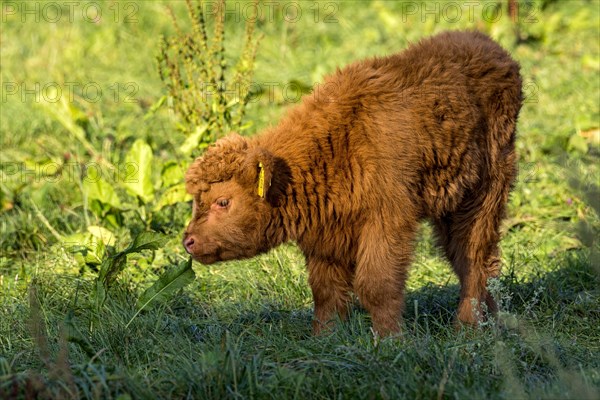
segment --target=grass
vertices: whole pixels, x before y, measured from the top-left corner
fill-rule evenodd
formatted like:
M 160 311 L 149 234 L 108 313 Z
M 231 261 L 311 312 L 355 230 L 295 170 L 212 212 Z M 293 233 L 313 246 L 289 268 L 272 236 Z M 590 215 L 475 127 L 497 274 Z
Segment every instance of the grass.
M 248 107 L 249 135 L 273 124 L 292 103 L 286 100 L 283 86 L 295 81 L 309 87 L 339 66 L 358 58 L 395 52 L 421 37 L 446 29 L 477 28 L 490 33 L 521 62 L 528 97 L 519 121 L 519 178 L 512 196 L 502 244 L 504 272 L 493 288 L 503 307 L 498 321 L 475 331 L 456 331 L 452 324 L 458 300 L 458 282 L 432 242 L 430 227 L 423 225 L 408 286 L 404 331 L 400 337 L 381 340 L 372 337 L 368 313 L 354 305 L 350 319 L 329 336 L 314 338 L 310 333 L 312 302 L 302 255 L 291 243 L 254 259 L 207 267 L 195 263 L 196 281 L 170 300 L 135 316 L 137 298 L 166 267 L 185 257 L 179 242 L 190 208 L 182 203 L 154 215 L 150 226 L 173 237 L 162 250 L 132 256 L 103 308 L 96 309 L 93 296 L 97 266 L 82 266 L 60 239 L 99 224 L 113 231 L 119 248 L 125 247 L 135 233 L 147 228 L 133 212 L 125 212 L 122 223 L 114 227 L 88 210 L 82 195 L 79 167 L 104 159 L 118 166 L 136 138 L 144 139 L 152 145 L 157 162 L 186 161 L 176 150 L 184 140 L 167 108 L 151 109 L 164 93 L 154 60 L 160 34 L 173 34 L 172 26 L 161 2 L 116 3 L 99 1 L 104 16 L 98 22 L 85 21 L 76 5 L 72 22 L 65 15 L 57 23 L 9 14 L 3 2 L 2 43 L 2 104 L 0 115 L 2 176 L 0 198 L 0 398 L 418 398 L 599 398 L 600 392 L 600 282 L 598 185 L 600 180 L 598 144 L 600 75 L 598 1 L 537 1 L 530 10 L 524 7 L 516 41 L 515 26 L 505 16 L 492 23 L 476 7 L 473 18 L 453 19 L 447 2 L 440 2 L 439 14 L 426 14 L 420 3 L 376 2 L 299 3 L 303 14 L 295 23 L 277 14 L 258 20 L 257 30 L 264 35 L 257 54 L 255 81 L 274 86 L 272 99 L 264 93 Z M 71 115 L 82 127 L 95 156 L 27 91 L 10 94 L 8 83 L 17 83 L 19 90 L 35 88 L 36 81 L 42 86 L 55 81 L 62 89 L 75 82 Z M 226 25 L 226 41 L 233 54 L 242 46 L 243 21 L 233 11 Z M 43 176 L 41 167 L 50 163 L 73 166 L 57 176 Z M 102 95 L 89 102 L 83 87 L 100 86 Z M 185 13 L 182 2 L 169 2 L 178 16 Z M 133 10 L 136 22 L 125 23 L 125 16 Z M 129 93 L 137 102 L 126 102 Z

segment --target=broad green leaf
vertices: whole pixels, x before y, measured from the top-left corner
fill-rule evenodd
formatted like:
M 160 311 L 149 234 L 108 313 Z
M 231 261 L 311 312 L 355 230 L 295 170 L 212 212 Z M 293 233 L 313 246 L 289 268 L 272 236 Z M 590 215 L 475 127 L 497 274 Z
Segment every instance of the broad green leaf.
M 120 200 L 113 187 L 100 176 L 87 176 L 83 181 L 83 190 L 89 206 L 91 206 L 94 199 L 102 203 L 118 209 L 122 208 Z
M 121 252 L 107 258 L 102 262 L 99 273 L 98 280 L 107 289 L 110 287 L 116 278 L 117 275 L 124 269 L 126 262 L 126 253 Z
M 93 213 L 99 217 L 103 218 L 111 208 L 110 206 L 104 203 L 103 203 L 96 199 L 91 199 L 88 203 L 89 208 Z
M 109 210 L 109 212 L 102 214 L 105 221 L 107 225 L 113 227 L 111 228 L 119 229 L 123 227 L 123 223 L 124 218 L 122 213 L 118 210 Z M 121 209 L 126 210 L 132 209 L 135 207 L 127 205 L 123 205 Z
M 169 238 L 161 234 L 154 232 L 143 232 L 138 235 L 130 245 L 121 253 L 126 254 L 137 252 L 144 250 L 156 250 L 163 247 L 167 242 Z
M 62 243 L 69 252 L 73 253 L 74 256 L 78 263 L 84 263 L 86 264 L 97 265 L 102 263 L 102 259 L 105 254 L 105 243 L 90 233 L 87 232 L 83 233 L 78 233 L 63 237 Z
M 91 234 L 87 233 L 77 233 L 66 236 L 64 236 L 62 241 L 63 245 L 67 248 L 86 246 L 90 239 Z
M 96 300 L 98 309 L 103 304 L 106 299 L 106 295 L 107 291 L 117 278 L 118 274 L 122 272 L 125 268 L 128 254 L 139 252 L 143 250 L 155 250 L 164 246 L 168 240 L 166 236 L 153 232 L 141 232 L 125 250 L 117 253 L 110 257 L 104 259 L 100 267 L 99 275 L 96 282 Z
M 154 208 L 154 211 L 158 211 L 163 208 L 167 206 L 175 204 L 179 202 L 185 202 L 191 200 L 192 196 L 187 193 L 185 188 L 185 184 L 181 183 L 167 189 L 161 196 Z
M 132 166 L 134 169 L 134 173 L 122 182 L 129 193 L 140 198 L 144 203 L 148 203 L 152 201 L 154 197 L 154 190 L 151 178 L 153 158 L 152 149 L 143 139 L 136 140 L 126 156 L 127 167 Z
M 96 289 L 95 293 L 96 297 L 96 306 L 98 310 L 105 302 L 107 295 L 107 291 L 114 282 L 119 273 L 125 268 L 126 262 L 126 254 L 121 252 L 113 256 L 104 259 L 100 267 L 99 275 L 96 281 Z
M 105 245 L 114 246 L 115 242 L 115 238 L 113 233 L 107 229 L 100 226 L 88 226 L 87 231 L 95 237 L 101 240 Z
M 104 243 L 99 239 L 91 235 L 89 245 L 87 246 L 87 250 L 84 255 L 85 257 L 85 264 L 96 265 L 102 264 L 101 263 L 106 251 L 106 247 Z
M 86 149 L 91 154 L 96 154 L 95 150 L 86 138 L 85 131 L 80 125 L 86 122 L 87 118 L 84 112 L 78 109 L 73 103 L 68 101 L 68 96 L 62 96 L 58 94 L 56 89 L 52 85 L 46 92 L 39 103 L 46 112 L 50 116 L 60 123 L 69 133 L 72 137 L 79 141 Z M 58 101 L 51 101 L 51 99 L 58 99 Z
M 202 136 L 206 131 L 208 129 L 208 125 L 204 125 L 202 126 L 196 127 L 195 131 L 190 134 L 179 148 L 180 152 L 187 156 L 191 155 L 192 151 L 197 148 L 201 140 Z
M 181 262 L 177 266 L 166 271 L 154 284 L 144 291 L 138 300 L 137 305 L 138 309 L 141 310 L 156 302 L 161 302 L 165 300 L 176 291 L 190 284 L 195 279 L 195 274 L 192 268 L 192 262 L 191 258 L 189 260 Z
M 184 179 L 184 174 L 183 169 L 177 162 L 171 161 L 164 164 L 161 173 L 161 186 L 164 188 L 168 188 L 175 185 L 182 183 Z

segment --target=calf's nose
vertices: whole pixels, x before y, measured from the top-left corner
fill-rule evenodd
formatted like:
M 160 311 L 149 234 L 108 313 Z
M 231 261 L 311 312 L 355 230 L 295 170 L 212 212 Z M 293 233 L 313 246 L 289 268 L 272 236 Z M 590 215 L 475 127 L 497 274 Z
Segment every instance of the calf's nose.
M 196 242 L 194 237 L 193 236 L 189 236 L 185 238 L 184 239 L 184 246 L 187 252 L 191 254 L 193 246 L 195 243 Z

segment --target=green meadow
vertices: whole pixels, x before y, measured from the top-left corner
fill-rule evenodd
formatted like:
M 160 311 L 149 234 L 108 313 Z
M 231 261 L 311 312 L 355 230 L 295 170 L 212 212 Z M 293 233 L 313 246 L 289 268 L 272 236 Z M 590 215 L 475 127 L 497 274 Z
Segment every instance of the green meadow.
M 221 43 L 215 2 L 203 2 L 203 23 L 191 22 L 185 1 L 1 2 L 0 205 L 0 399 L 41 398 L 130 399 L 178 398 L 211 399 L 237 398 L 402 399 L 599 399 L 600 395 L 600 1 L 520 1 L 517 12 L 509 13 L 507 1 L 414 1 L 226 2 Z M 381 339 L 372 334 L 369 315 L 356 302 L 348 320 L 324 337 L 311 336 L 312 300 L 302 255 L 292 242 L 256 258 L 213 265 L 190 264 L 180 241 L 192 208 L 182 189 L 184 169 L 208 144 L 231 127 L 250 137 L 276 121 L 323 77 L 355 59 L 398 52 L 419 39 L 449 29 L 478 29 L 501 43 L 522 66 L 525 100 L 518 126 L 519 173 L 503 228 L 501 278 L 489 283 L 502 311 L 477 329 L 456 329 L 453 323 L 458 302 L 458 280 L 434 243 L 429 225 L 423 224 L 408 284 L 402 335 Z M 224 94 L 161 77 L 161 45 L 201 24 L 210 42 L 224 45 L 193 56 L 226 70 L 221 79 L 243 82 Z M 196 101 L 188 119 L 181 114 L 184 100 Z M 244 45 L 249 37 L 256 45 L 255 54 Z

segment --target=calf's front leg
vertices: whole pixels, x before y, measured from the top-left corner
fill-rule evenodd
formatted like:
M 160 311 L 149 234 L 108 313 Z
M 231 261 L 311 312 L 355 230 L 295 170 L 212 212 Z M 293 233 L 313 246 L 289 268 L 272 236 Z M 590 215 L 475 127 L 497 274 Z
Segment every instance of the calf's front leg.
M 351 273 L 345 266 L 317 259 L 310 259 L 307 261 L 309 273 L 309 283 L 313 294 L 314 304 L 313 334 L 317 335 L 329 331 L 333 326 L 336 316 L 343 320 L 346 318 L 348 310 L 348 303 L 350 300 L 351 280 Z
M 374 332 L 381 336 L 388 336 L 399 332 L 404 304 L 404 289 L 413 247 L 414 230 L 413 226 L 406 226 L 386 232 L 386 228 L 381 221 L 374 221 L 364 227 L 360 241 L 355 279 L 353 283 L 354 291 L 362 304 L 371 315 Z

